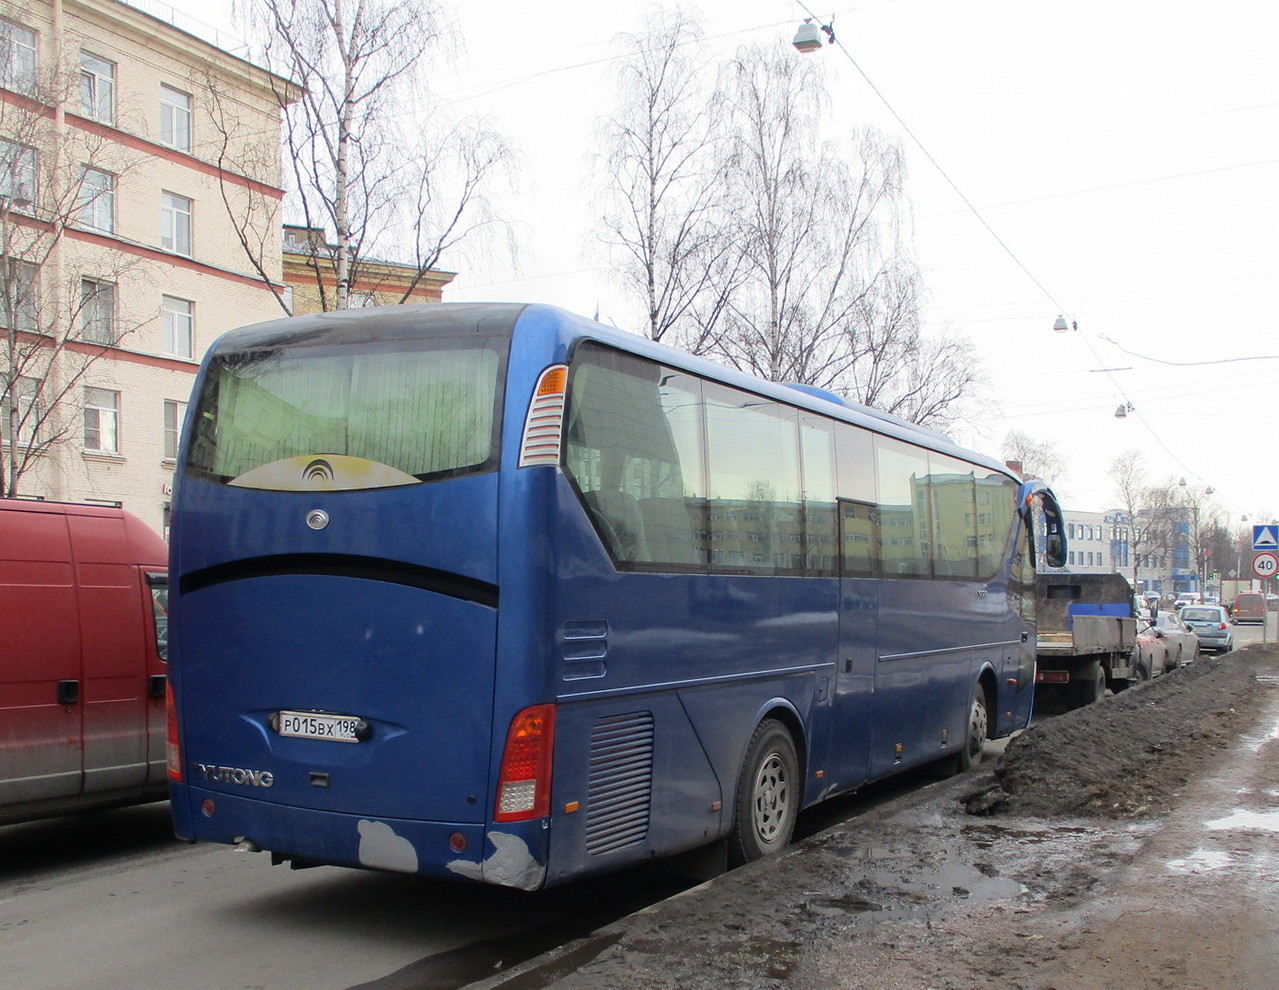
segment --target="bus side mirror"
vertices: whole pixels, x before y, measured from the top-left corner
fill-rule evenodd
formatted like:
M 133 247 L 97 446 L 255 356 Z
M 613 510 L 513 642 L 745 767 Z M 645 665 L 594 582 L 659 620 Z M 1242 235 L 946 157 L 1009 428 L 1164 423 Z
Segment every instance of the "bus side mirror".
M 1047 535 L 1045 552 L 1046 560 L 1049 567 L 1057 568 L 1065 565 L 1065 544 L 1060 532 Z

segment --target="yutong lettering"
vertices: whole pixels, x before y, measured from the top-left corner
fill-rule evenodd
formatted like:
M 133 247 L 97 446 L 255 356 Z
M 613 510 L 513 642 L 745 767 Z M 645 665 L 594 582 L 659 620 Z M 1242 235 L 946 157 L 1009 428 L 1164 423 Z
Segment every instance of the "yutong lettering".
M 260 787 L 271 787 L 274 782 L 273 774 L 269 771 L 210 765 L 196 763 L 192 765 L 205 780 L 249 786 Z

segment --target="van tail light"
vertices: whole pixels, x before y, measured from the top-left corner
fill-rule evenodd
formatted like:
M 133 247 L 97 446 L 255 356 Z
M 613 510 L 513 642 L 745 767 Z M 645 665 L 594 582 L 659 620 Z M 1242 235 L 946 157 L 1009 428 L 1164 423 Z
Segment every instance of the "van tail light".
M 504 750 L 499 775 L 494 816 L 494 822 L 522 821 L 546 817 L 549 813 L 552 761 L 556 709 L 554 705 L 539 705 L 524 709 L 512 720 Z
M 179 783 L 183 781 L 181 751 L 178 722 L 175 700 L 171 684 L 166 684 L 166 759 L 168 780 Z
M 567 375 L 567 365 L 554 365 L 545 369 L 539 377 L 528 409 L 520 451 L 518 466 L 559 465 Z

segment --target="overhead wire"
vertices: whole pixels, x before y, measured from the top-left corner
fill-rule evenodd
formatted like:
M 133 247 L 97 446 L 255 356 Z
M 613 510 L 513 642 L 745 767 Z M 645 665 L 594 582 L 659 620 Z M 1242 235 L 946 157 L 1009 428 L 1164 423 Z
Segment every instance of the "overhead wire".
M 832 38 L 828 46 L 838 49 L 857 72 L 872 92 L 970 213 L 1029 280 L 1060 313 L 1070 312 L 1009 245 L 958 185 L 845 46 Z M 1123 398 L 1126 415 L 1136 418 L 1157 445 L 1186 473 L 1202 481 L 1200 474 L 1185 464 L 1170 445 L 1164 440 L 1132 402 L 1122 385 L 1110 370 L 1105 371 L 1115 391 Z M 1103 369 L 1105 364 L 1088 334 L 1079 330 L 1077 321 L 1072 319 L 1070 327 Z M 820 25 L 820 17 L 802 0 L 796 0 L 798 6 L 812 19 Z M 1263 164 L 1273 164 L 1273 160 L 1205 170 L 1197 175 L 1232 168 Z M 1165 181 L 1165 177 L 1145 181 Z M 1143 184 L 1136 182 L 1121 185 Z

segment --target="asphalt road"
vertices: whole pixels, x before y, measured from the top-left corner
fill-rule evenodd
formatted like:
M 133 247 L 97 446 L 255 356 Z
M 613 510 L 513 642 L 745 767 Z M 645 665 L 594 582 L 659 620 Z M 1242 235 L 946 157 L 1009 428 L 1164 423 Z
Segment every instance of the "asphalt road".
M 238 854 L 226 846 L 181 844 L 171 837 L 167 802 L 0 828 L 0 986 L 24 990 L 130 990 L 141 987 L 222 990 L 237 988 L 297 988 L 341 990 L 385 978 L 407 967 L 418 972 L 413 985 L 441 988 L 462 986 L 489 974 L 514 953 L 527 958 L 667 895 L 688 882 L 633 873 L 609 883 L 583 883 L 537 895 L 490 887 L 437 883 L 410 877 L 323 867 L 304 871 L 272 866 L 264 855 Z

